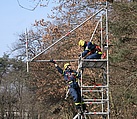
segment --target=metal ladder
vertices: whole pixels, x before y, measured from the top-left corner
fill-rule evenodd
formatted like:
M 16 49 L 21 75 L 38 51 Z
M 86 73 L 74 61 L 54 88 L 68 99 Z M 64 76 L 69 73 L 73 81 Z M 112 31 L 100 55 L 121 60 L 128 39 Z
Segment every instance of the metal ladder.
M 106 46 L 104 47 L 102 43 L 103 43 L 102 32 L 101 30 L 101 36 L 100 44 L 101 48 L 106 54 L 106 58 L 104 59 L 84 59 L 80 58 L 78 62 L 78 70 L 80 71 L 81 75 L 81 80 L 79 84 L 80 84 L 81 90 L 81 97 L 83 98 L 84 102 L 87 106 L 88 108 L 88 112 L 86 113 L 84 113 L 84 118 L 82 115 L 78 114 L 72 119 L 91 119 L 88 117 L 91 117 L 97 119 L 97 117 L 99 117 L 103 119 L 108 119 L 110 118 L 109 113 L 110 113 L 109 104 L 109 71 L 108 54 L 108 28 L 107 5 L 108 4 L 106 0 L 106 4 L 105 19 L 105 38 Z M 102 75 L 101 79 L 97 79 L 100 80 L 99 84 L 96 82 L 92 83 L 85 83 L 87 79 L 85 77 L 85 69 L 91 70 L 99 70 L 102 74 Z M 91 38 L 90 41 L 92 41 L 92 39 L 99 23 L 100 22 L 98 22 L 93 33 Z M 102 15 L 101 17 L 101 28 L 102 30 Z
M 85 104 L 88 105 L 88 113 L 84 113 L 84 115 L 89 115 L 93 117 L 93 115 L 97 115 L 95 116 L 96 118 L 99 114 L 102 118 L 103 119 L 109 119 L 109 84 L 108 67 L 108 60 L 106 59 L 100 59 L 96 60 L 88 59 L 90 60 L 84 59 L 80 59 L 79 63 L 79 67 L 81 74 L 81 80 L 80 84 L 81 90 L 81 95 L 83 98 Z M 86 85 L 87 84 L 83 83 L 85 79 L 84 77 L 83 79 L 84 75 L 84 69 L 87 69 L 85 68 L 91 69 L 96 68 L 98 70 L 99 68 L 102 69 L 102 79 L 103 77 L 102 83 L 98 84 L 99 83 L 93 83 Z

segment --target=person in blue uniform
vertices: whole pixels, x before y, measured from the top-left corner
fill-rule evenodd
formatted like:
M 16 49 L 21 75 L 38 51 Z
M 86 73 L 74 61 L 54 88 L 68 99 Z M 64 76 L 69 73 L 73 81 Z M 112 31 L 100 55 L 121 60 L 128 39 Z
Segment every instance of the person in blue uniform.
M 81 95 L 81 91 L 78 83 L 78 79 L 80 79 L 81 75 L 77 72 L 76 71 L 71 69 L 71 65 L 68 63 L 64 64 L 64 70 L 58 66 L 54 60 L 50 60 L 50 62 L 54 63 L 56 68 L 60 74 L 61 74 L 65 77 L 64 78 L 68 85 L 69 92 L 71 95 L 75 104 L 77 110 L 81 110 L 82 112 L 86 111 L 84 112 L 88 111 L 86 110 L 86 106 L 83 101 Z
M 82 54 L 78 55 L 83 57 L 81 58 L 88 59 L 101 59 L 102 51 L 101 53 L 101 48 L 99 46 L 92 42 L 87 42 L 83 40 L 80 40 L 78 44 L 81 48 L 82 46 L 84 51 L 83 50 Z

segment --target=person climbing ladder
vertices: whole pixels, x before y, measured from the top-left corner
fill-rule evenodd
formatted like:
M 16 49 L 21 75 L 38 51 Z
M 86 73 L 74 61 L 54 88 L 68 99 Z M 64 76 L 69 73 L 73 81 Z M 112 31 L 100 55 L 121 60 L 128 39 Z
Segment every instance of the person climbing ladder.
M 64 70 L 63 70 L 58 66 L 54 60 L 50 60 L 50 62 L 55 64 L 55 66 L 59 73 L 63 75 L 66 82 L 67 82 L 69 90 L 69 92 L 73 98 L 73 100 L 75 104 L 75 106 L 78 112 L 83 113 L 83 112 L 87 112 L 86 105 L 87 104 L 84 104 L 83 100 L 82 100 L 80 88 L 78 84 L 78 79 L 80 79 L 81 75 L 77 72 L 76 71 L 71 69 L 71 65 L 68 63 L 64 64 Z

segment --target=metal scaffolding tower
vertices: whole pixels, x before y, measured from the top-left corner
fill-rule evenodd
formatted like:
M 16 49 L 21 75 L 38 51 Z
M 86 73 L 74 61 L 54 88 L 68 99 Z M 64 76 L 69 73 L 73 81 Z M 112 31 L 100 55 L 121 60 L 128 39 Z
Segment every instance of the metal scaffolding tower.
M 81 89 L 81 95 L 83 98 L 85 104 L 89 105 L 88 108 L 89 113 L 83 113 L 86 115 L 101 115 L 102 117 L 102 119 L 109 119 L 109 86 L 108 63 L 108 58 L 106 59 L 100 59 L 96 60 L 88 59 L 80 59 L 79 64 L 79 68 L 81 72 L 81 81 L 80 85 Z M 102 81 L 99 82 L 101 83 L 94 82 L 94 83 L 87 84 L 87 85 L 83 83 L 85 79 L 84 76 L 84 70 L 87 68 L 91 70 L 95 68 L 98 70 L 99 67 L 102 71 L 102 75 L 103 74 L 101 79 L 97 79 Z M 98 95 L 96 94 L 99 93 Z
M 88 105 L 88 112 L 84 113 L 84 117 L 80 114 L 79 113 L 72 119 L 80 119 L 85 118 L 85 119 L 90 116 L 94 117 L 97 119 L 96 116 L 100 116 L 103 119 L 109 119 L 109 111 L 110 113 L 109 104 L 109 72 L 108 53 L 108 5 L 107 1 L 105 2 L 103 2 L 102 9 L 101 7 L 98 11 L 83 22 L 72 30 L 67 33 L 62 37 L 55 42 L 40 53 L 31 59 L 29 61 L 28 56 L 28 49 L 27 51 L 28 45 L 27 47 L 28 41 L 26 36 L 26 46 L 27 64 L 27 71 L 29 71 L 28 62 L 33 62 L 31 61 L 40 62 L 50 61 L 48 60 L 35 60 L 38 56 L 42 54 L 49 49 L 59 42 L 81 26 L 88 21 L 93 17 L 97 15 L 97 16 L 101 18 L 99 20 L 97 23 L 93 33 L 92 34 L 90 41 L 92 41 L 93 38 L 96 31 L 100 23 L 100 36 L 101 36 L 100 40 L 100 44 L 102 51 L 106 53 L 106 57 L 101 59 L 85 59 L 81 58 L 76 60 L 77 59 L 67 60 L 55 60 L 58 61 L 70 61 L 75 62 L 73 61 L 78 61 L 78 71 L 82 72 L 81 73 L 81 79 L 80 83 L 81 91 L 81 97 L 83 97 L 84 103 Z M 86 70 L 91 70 L 91 76 L 92 74 L 92 70 L 96 72 L 98 71 L 102 74 L 101 78 L 99 77 L 97 81 L 86 84 L 85 81 L 87 76 L 86 75 Z M 102 22 L 102 16 L 105 17 L 105 22 Z M 101 30 L 103 29 L 103 24 L 105 28 L 105 31 Z M 103 45 L 104 41 L 106 43 L 105 46 Z M 102 33 L 105 32 L 105 35 Z
M 105 16 L 106 17 L 105 20 L 106 20 L 105 23 L 105 39 L 104 38 L 103 40 L 102 31 L 102 14 L 100 18 L 100 19 L 95 28 L 91 38 L 90 41 L 92 41 L 92 39 L 100 22 L 101 28 L 101 37 L 100 41 L 101 45 L 101 49 L 106 53 L 106 58 L 104 59 L 84 59 L 80 58 L 78 64 L 78 70 L 80 70 L 81 74 L 81 80 L 80 84 L 81 90 L 81 96 L 83 97 L 84 103 L 88 105 L 88 112 L 86 113 L 84 113 L 84 118 L 88 117 L 85 115 L 92 116 L 92 118 L 99 116 L 103 119 L 109 119 L 109 111 L 110 113 L 109 104 L 109 71 L 108 54 L 108 19 L 107 3 L 106 1 Z M 84 80 L 86 80 L 85 75 L 85 69 L 90 69 L 88 70 L 97 69 L 95 70 L 101 69 L 100 72 L 102 72 L 102 78 L 97 80 L 100 80 L 98 85 L 98 81 L 88 84 L 84 83 Z M 81 115 L 77 114 L 73 119 L 79 118 L 81 117 L 82 119 Z M 104 48 L 103 44 L 103 41 L 105 40 L 106 44 Z M 99 95 L 96 94 L 98 93 Z

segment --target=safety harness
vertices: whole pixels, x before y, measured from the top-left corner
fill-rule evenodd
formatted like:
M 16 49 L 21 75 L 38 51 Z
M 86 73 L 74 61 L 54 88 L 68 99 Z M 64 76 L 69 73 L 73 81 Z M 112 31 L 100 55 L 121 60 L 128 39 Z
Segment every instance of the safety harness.
M 93 48 L 92 50 L 87 47 L 86 46 L 85 50 L 89 50 L 89 53 L 87 55 L 93 54 L 96 53 L 102 55 L 102 52 L 100 46 L 94 44 L 95 46 L 94 50 Z

